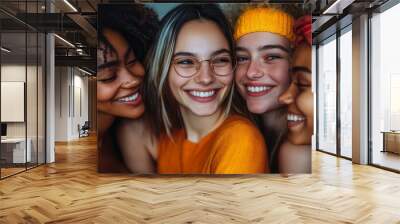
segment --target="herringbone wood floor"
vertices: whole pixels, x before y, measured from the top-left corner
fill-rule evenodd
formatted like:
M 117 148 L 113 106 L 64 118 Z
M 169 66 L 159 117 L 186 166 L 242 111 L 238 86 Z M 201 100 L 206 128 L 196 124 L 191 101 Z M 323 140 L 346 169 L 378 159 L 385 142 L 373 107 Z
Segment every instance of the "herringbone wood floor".
M 94 138 L 85 138 L 84 140 L 57 145 L 57 163 L 40 167 L 7 179 L 0 181 L 0 223 L 172 223 L 374 223 L 400 223 L 400 175 L 367 166 L 352 165 L 351 162 L 318 152 L 313 152 L 313 174 L 285 177 L 273 175 L 215 177 L 143 177 L 108 174 L 97 174 L 96 169 L 96 151 Z

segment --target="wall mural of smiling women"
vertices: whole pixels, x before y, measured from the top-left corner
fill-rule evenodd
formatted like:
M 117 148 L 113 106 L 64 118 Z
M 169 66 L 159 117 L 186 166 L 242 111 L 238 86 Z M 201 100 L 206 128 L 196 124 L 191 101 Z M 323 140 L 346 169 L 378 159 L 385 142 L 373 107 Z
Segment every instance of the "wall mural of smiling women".
M 289 103 L 284 102 L 282 94 L 289 90 L 291 81 L 290 71 L 292 64 L 294 42 L 296 38 L 294 20 L 298 15 L 304 15 L 300 5 L 286 6 L 289 10 L 252 4 L 177 4 L 147 3 L 143 5 L 101 5 L 99 12 L 98 84 L 99 152 L 99 172 L 120 172 L 174 174 L 245 174 L 278 172 L 278 153 L 282 142 L 287 138 L 292 142 L 292 131 L 286 136 Z M 274 29 L 284 31 L 278 32 L 253 30 L 252 24 L 257 24 L 262 27 L 266 18 L 274 18 Z M 110 25 L 110 20 L 115 20 L 112 15 L 124 22 Z M 260 115 L 272 112 L 267 120 Z M 284 22 L 279 23 L 280 16 L 284 16 Z M 126 22 L 133 17 L 135 22 Z M 156 13 L 161 20 L 159 24 Z

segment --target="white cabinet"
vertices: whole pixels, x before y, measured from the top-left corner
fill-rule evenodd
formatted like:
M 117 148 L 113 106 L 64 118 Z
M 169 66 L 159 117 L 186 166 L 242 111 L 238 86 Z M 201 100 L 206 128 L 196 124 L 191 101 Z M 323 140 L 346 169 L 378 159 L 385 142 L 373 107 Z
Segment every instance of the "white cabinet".
M 7 163 L 20 163 L 31 162 L 32 160 L 32 149 L 31 151 L 32 146 L 32 142 L 30 138 L 29 137 L 25 143 L 25 138 L 9 138 L 5 139 L 1 140 L 2 153 L 2 157 L 6 162 Z M 25 144 L 27 143 L 26 152 L 25 149 Z M 3 154 L 4 151 L 4 156 Z

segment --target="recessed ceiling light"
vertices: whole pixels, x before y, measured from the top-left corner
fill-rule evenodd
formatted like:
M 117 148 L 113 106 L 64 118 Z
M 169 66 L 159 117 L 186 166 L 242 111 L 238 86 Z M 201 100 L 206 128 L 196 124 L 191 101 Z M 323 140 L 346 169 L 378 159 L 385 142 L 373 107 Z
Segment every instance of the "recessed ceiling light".
M 12 51 L 4 47 L 1 47 L 1 49 L 0 47 L 1 51 L 3 51 L 7 53 L 10 53 Z
M 356 0 L 337 0 L 332 4 L 321 14 L 342 14 L 344 9 L 353 3 Z
M 70 42 L 60 36 L 56 34 L 53 35 L 68 45 L 73 48 L 75 48 L 75 45 L 74 45 Z
M 63 0 L 65 4 L 67 4 L 74 12 L 78 12 L 78 10 L 67 0 Z
M 79 70 L 84 73 L 90 76 L 94 75 L 93 74 L 85 70 L 78 67 L 78 71 Z

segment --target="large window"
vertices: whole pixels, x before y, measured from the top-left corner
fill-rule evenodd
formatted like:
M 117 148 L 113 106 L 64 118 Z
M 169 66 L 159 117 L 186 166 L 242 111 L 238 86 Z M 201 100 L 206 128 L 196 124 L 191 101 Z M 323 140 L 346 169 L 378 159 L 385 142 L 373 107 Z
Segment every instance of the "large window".
M 352 156 L 352 27 L 351 24 L 339 31 L 340 36 L 332 36 L 318 45 L 317 56 L 317 78 L 318 82 L 317 101 L 317 118 L 318 130 L 317 149 L 350 159 Z
M 317 142 L 316 138 L 317 126 L 317 101 L 316 103 L 317 95 L 316 97 L 317 89 L 317 49 L 316 45 L 312 45 L 312 88 L 314 100 L 313 109 L 314 107 L 313 128 L 312 145 L 312 149 L 315 150 L 316 150 L 316 146 Z
M 400 99 L 400 70 L 399 61 L 400 43 L 399 45 L 400 33 L 393 27 L 397 27 L 400 20 L 400 6 L 399 4 L 381 13 L 376 14 L 372 17 L 371 22 L 372 35 L 371 58 L 371 81 L 370 114 L 371 126 L 370 135 L 372 143 L 372 152 L 371 156 L 373 164 L 382 166 L 393 169 L 400 170 Z
M 318 116 L 318 142 L 317 149 L 332 153 L 336 153 L 336 105 L 336 76 L 337 78 L 336 69 L 336 37 L 334 36 L 324 43 L 320 44 L 318 50 L 318 98 L 318 106 L 317 110 Z
M 340 48 L 340 154 L 345 157 L 352 158 L 352 37 L 351 26 L 350 26 L 343 30 L 339 40 Z

